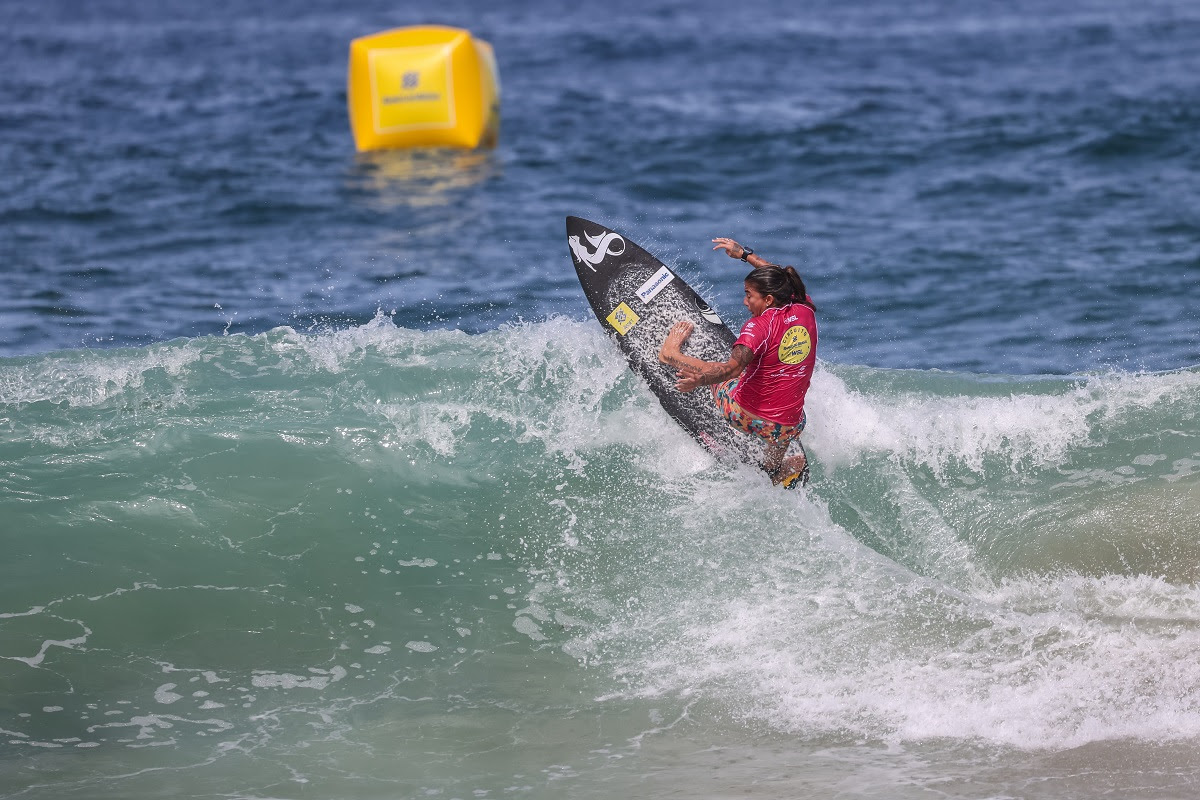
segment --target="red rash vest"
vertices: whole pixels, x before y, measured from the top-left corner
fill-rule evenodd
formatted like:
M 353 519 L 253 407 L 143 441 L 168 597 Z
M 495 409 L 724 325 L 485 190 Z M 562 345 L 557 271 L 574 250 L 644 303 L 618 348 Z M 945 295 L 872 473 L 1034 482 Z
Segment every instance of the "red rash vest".
M 795 425 L 800 421 L 815 362 L 817 345 L 817 329 L 814 311 L 808 305 L 793 303 L 779 308 L 769 308 L 761 315 L 747 321 L 734 344 L 749 347 L 754 357 L 741 376 L 730 397 L 746 411 L 762 419 L 787 425 Z

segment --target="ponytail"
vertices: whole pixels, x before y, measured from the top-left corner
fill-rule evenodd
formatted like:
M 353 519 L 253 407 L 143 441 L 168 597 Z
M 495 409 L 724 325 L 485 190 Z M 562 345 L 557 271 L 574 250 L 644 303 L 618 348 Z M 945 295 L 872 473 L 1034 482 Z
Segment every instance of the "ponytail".
M 791 303 L 803 304 L 815 311 L 816 307 L 808 296 L 803 280 L 792 266 L 781 267 L 772 263 L 751 271 L 744 280 L 761 294 L 774 297 L 777 305 L 781 306 Z

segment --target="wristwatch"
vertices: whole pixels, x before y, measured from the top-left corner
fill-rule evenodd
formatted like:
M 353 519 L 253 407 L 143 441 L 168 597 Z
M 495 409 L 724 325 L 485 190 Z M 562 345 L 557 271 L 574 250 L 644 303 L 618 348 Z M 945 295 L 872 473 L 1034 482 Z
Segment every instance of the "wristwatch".
M 739 260 L 747 261 L 749 256 L 754 254 L 754 251 L 750 248 L 746 247 L 742 247 L 743 253 Z

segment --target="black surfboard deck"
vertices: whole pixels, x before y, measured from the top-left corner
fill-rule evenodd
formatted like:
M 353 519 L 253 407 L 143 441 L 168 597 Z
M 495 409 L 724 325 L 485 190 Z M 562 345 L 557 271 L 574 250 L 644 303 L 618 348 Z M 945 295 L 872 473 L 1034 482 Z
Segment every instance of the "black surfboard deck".
M 600 224 L 568 215 L 566 223 L 569 250 L 585 294 L 599 322 L 615 340 L 633 371 L 641 377 L 669 415 L 702 445 L 723 459 L 735 458 L 753 465 L 761 464 L 761 447 L 753 447 L 749 436 L 730 427 L 716 407 L 708 386 L 685 394 L 675 388 L 676 370 L 659 362 L 657 356 L 663 341 L 674 322 L 687 319 L 695 328 L 684 347 L 686 354 L 709 361 L 727 361 L 736 337 L 696 291 L 658 259 L 621 234 Z

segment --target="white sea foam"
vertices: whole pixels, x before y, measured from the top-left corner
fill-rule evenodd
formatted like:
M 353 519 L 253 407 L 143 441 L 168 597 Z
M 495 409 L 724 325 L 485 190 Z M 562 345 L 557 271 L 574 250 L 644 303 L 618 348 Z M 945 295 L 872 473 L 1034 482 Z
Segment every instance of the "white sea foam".
M 183 696 L 173 691 L 177 685 L 173 683 L 167 683 L 157 688 L 154 695 L 155 701 L 161 704 L 171 704 L 183 698 Z
M 611 624 L 580 633 L 563 649 L 584 661 L 605 653 L 628 687 L 616 695 L 652 698 L 667 696 L 706 697 L 730 714 L 806 738 L 851 737 L 895 743 L 945 739 L 974 740 L 1021 749 L 1060 749 L 1119 739 L 1184 740 L 1200 735 L 1200 702 L 1192 688 L 1200 681 L 1200 669 L 1192 655 L 1200 644 L 1200 589 L 1150 576 L 1035 576 L 991 582 L 976 576 L 965 592 L 902 569 L 844 534 L 817 502 L 795 506 L 790 519 L 817 537 L 771 528 L 773 513 L 785 500 L 752 490 L 742 497 L 726 496 L 722 505 L 730 515 L 703 546 L 688 532 L 690 556 L 667 557 L 642 591 L 660 598 L 654 607 L 615 613 Z M 541 598 L 548 603 L 555 590 L 548 584 Z
M 994 383 L 977 383 L 968 395 L 969 382 L 957 384 L 962 394 L 929 389 L 900 391 L 884 388 L 869 394 L 853 387 L 840 373 L 852 373 L 862 380 L 862 369 L 818 369 L 807 402 L 810 424 L 804 439 L 820 452 L 822 462 L 833 468 L 850 464 L 869 454 L 880 454 L 925 465 L 939 475 L 955 464 L 982 473 L 987 458 L 997 458 L 1014 470 L 1024 467 L 1044 468 L 1064 461 L 1071 449 L 1094 439 L 1098 421 L 1110 426 L 1137 413 L 1195 401 L 1200 391 L 1200 370 L 1187 370 L 1168 373 L 1093 375 L 1043 384 L 1012 379 L 1010 391 L 997 393 Z
M 83 407 L 99 405 L 129 390 L 144 386 L 147 375 L 159 369 L 168 376 L 177 377 L 191 364 L 201 358 L 201 348 L 195 341 L 180 343 L 168 343 L 137 351 L 123 351 L 118 354 L 84 351 L 48 356 L 32 361 L 21 361 L 0 366 L 0 405 L 20 405 L 38 402 L 64 403 L 71 406 Z
M 306 689 L 322 689 L 345 678 L 348 671 L 342 667 L 338 666 L 328 670 L 309 670 L 314 673 L 307 676 L 285 673 L 261 672 L 254 675 L 251 681 L 252 685 L 259 688 Z

